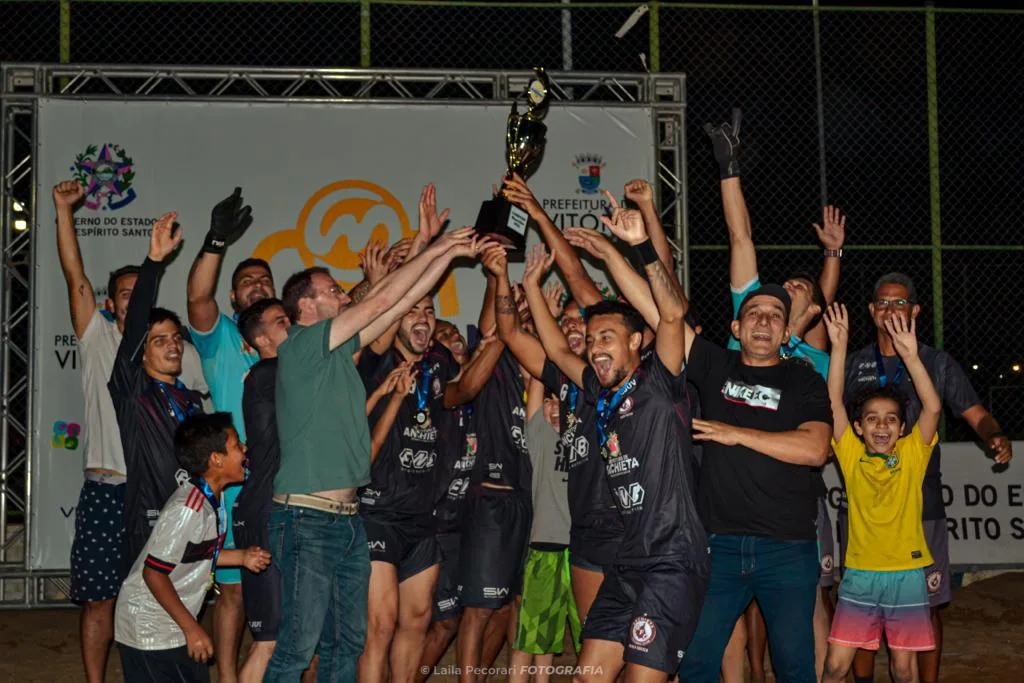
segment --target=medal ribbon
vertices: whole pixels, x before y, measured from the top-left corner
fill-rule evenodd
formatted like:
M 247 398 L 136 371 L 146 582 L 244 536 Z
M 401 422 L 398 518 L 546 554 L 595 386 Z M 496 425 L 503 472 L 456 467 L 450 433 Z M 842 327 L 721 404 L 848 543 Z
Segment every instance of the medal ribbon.
M 171 394 L 166 383 L 160 380 L 152 379 L 167 401 L 172 415 L 179 425 L 188 417 L 192 416 L 198 412 L 199 408 L 194 402 L 188 401 L 186 409 L 183 411 Z M 184 392 L 188 391 L 180 379 L 174 383 L 174 388 Z
M 432 376 L 430 365 L 427 359 L 421 360 L 420 377 L 420 381 L 417 385 L 416 390 L 417 405 L 419 412 L 426 414 L 427 408 Z
M 879 346 L 875 345 L 874 350 L 879 382 L 880 386 L 885 387 L 888 382 L 888 376 L 886 372 L 883 358 L 881 354 Z M 895 388 L 899 386 L 905 371 L 905 366 L 901 358 L 898 363 L 896 372 L 892 380 L 892 384 Z
M 218 559 L 221 548 L 221 540 L 226 532 L 226 518 L 221 506 L 218 498 L 214 494 L 208 482 L 202 477 L 196 477 L 194 481 L 195 485 L 203 494 L 206 499 L 213 508 L 217 516 L 217 541 L 211 566 L 210 575 L 210 585 L 212 586 L 215 580 L 215 572 Z
M 631 376 L 631 378 L 621 386 L 609 400 L 608 397 L 608 390 L 602 390 L 597 403 L 597 427 L 599 435 L 600 445 L 604 446 L 607 440 L 607 436 L 605 431 L 609 418 L 618 408 L 628 393 L 635 389 L 637 381 L 635 376 Z
M 578 400 L 579 389 L 571 380 L 568 384 L 567 400 L 569 409 L 571 413 L 575 414 Z

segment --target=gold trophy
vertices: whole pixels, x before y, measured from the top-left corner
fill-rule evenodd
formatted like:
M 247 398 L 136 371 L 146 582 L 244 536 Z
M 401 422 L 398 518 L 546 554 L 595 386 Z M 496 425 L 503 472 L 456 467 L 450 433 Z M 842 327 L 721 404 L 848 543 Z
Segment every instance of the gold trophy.
M 526 180 L 535 171 L 543 154 L 547 127 L 540 120 L 546 114 L 550 101 L 549 79 L 543 68 L 534 68 L 534 77 L 522 94 L 527 98 L 527 111 L 520 116 L 517 107 L 519 96 L 514 100 L 507 122 L 506 141 L 507 179 L 515 172 Z M 494 238 L 512 251 L 525 251 L 527 229 L 535 223 L 524 210 L 507 201 L 500 191 L 497 196 L 482 203 L 475 225 L 476 232 Z

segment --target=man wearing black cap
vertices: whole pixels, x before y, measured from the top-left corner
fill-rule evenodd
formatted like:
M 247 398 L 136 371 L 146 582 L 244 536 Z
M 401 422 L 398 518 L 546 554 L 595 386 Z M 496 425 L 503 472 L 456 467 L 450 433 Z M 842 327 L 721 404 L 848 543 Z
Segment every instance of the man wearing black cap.
M 818 573 L 818 553 L 815 538 L 816 495 L 821 482 L 817 468 L 827 460 L 831 430 L 830 406 L 824 381 L 811 367 L 801 361 L 780 359 L 779 348 L 789 337 L 790 296 L 781 285 L 764 285 L 745 296 L 730 330 L 740 340 L 740 352 L 725 350 L 686 330 L 687 378 L 697 387 L 705 419 L 693 419 L 694 439 L 705 442 L 698 497 L 700 512 L 710 535 L 712 559 L 711 578 L 696 632 L 680 667 L 680 678 L 688 683 L 717 683 L 724 650 L 737 619 L 756 597 L 766 618 L 776 676 L 787 683 L 812 683 L 815 679 L 812 622 Z

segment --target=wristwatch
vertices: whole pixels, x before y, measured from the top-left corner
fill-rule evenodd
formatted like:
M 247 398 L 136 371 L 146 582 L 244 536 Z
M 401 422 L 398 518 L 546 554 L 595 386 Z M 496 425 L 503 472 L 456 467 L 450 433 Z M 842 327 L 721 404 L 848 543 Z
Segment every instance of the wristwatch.
M 827 249 L 822 250 L 825 257 L 829 257 L 842 258 L 843 252 L 842 248 L 837 250 Z

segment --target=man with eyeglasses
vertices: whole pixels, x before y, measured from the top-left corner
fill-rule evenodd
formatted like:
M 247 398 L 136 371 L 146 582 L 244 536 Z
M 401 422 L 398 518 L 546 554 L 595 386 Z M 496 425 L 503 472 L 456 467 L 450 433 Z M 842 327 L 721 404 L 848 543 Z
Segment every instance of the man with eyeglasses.
M 358 510 L 357 489 L 370 483 L 370 436 L 366 413 L 366 392 L 352 357 L 381 335 L 434 287 L 455 258 L 476 256 L 489 242 L 475 238 L 468 227 L 441 236 L 433 244 L 378 281 L 358 303 L 354 303 L 324 268 L 310 268 L 290 276 L 283 289 L 283 307 L 293 323 L 278 350 L 276 405 L 281 464 L 275 480 L 269 536 L 282 577 L 282 602 L 278 641 L 263 680 L 271 683 L 295 683 L 318 649 L 320 670 L 336 681 L 356 681 L 356 665 L 366 640 L 370 559 L 366 534 Z
M 906 430 L 912 429 L 921 411 L 921 402 L 885 328 L 886 320 L 898 315 L 905 320 L 915 319 L 920 312 L 913 280 L 902 273 L 890 273 L 881 277 L 875 285 L 873 299 L 868 308 L 877 330 L 876 342 L 851 355 L 847 361 L 845 401 L 848 405 L 852 398 L 865 389 L 890 385 L 898 388 L 904 397 L 907 409 Z M 940 452 L 937 444 L 928 466 L 923 486 L 924 505 L 923 520 L 926 540 L 935 564 L 925 568 L 936 646 L 936 650 L 918 653 L 918 663 L 921 683 L 932 683 L 938 679 L 942 645 L 941 607 L 951 601 L 949 552 L 945 512 L 941 489 Z M 1011 444 L 995 419 L 981 403 L 962 367 L 945 351 L 919 344 L 921 358 L 943 402 L 952 412 L 965 420 L 994 454 L 997 463 L 1007 463 L 1012 457 Z M 874 652 L 860 649 L 854 663 L 855 683 L 873 682 Z M 840 544 L 844 559 L 848 537 L 846 503 L 844 498 L 839 512 Z

